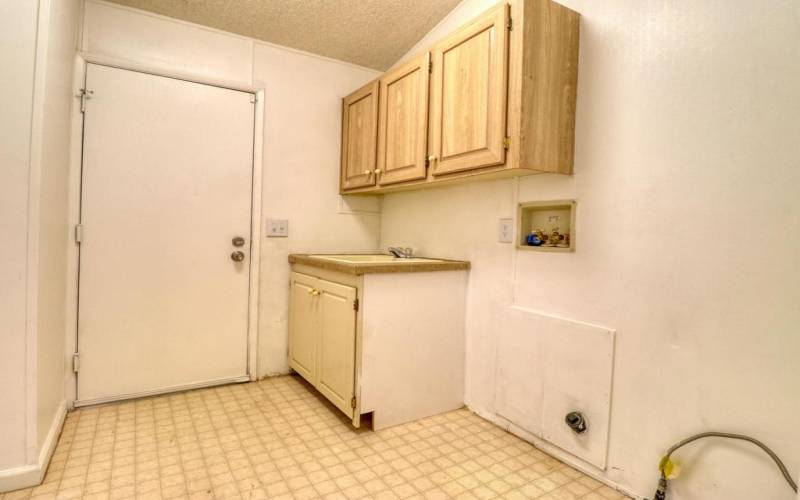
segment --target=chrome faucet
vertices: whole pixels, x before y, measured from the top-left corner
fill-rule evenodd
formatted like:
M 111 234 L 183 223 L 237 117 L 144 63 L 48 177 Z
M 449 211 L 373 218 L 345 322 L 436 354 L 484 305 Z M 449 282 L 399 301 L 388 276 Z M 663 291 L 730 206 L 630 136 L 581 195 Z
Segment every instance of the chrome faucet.
M 388 252 L 397 258 L 402 258 L 407 259 L 412 258 L 413 254 L 413 249 L 409 247 L 401 248 L 403 247 L 389 247 Z

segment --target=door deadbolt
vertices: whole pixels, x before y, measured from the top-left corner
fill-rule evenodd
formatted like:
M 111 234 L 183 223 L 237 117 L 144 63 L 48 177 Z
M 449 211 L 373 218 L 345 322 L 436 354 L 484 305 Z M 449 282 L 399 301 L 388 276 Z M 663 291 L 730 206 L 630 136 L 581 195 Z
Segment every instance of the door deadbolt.
M 245 240 L 242 236 L 237 236 L 232 239 L 232 242 L 233 246 L 237 247 L 241 247 L 245 245 Z
M 241 262 L 245 259 L 245 254 L 241 251 L 234 251 L 231 255 L 231 259 L 236 262 Z

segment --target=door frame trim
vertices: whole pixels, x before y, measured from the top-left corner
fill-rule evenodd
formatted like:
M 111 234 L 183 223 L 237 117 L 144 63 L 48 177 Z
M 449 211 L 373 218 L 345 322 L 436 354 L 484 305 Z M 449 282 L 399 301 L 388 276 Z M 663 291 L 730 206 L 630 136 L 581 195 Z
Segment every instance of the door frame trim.
M 249 93 L 256 95 L 253 137 L 253 156 L 251 206 L 251 235 L 248 302 L 247 341 L 247 376 L 223 380 L 170 388 L 170 392 L 257 379 L 258 371 L 258 334 L 261 244 L 262 177 L 265 105 L 265 88 L 251 86 L 199 77 L 97 55 L 81 52 L 76 55 L 74 64 L 73 95 L 77 95 L 84 86 L 88 64 L 94 64 Z M 154 391 L 104 399 L 77 402 L 77 377 L 71 366 L 71 360 L 78 347 L 78 297 L 79 275 L 79 246 L 75 241 L 72 230 L 80 222 L 80 209 L 83 151 L 83 116 L 76 97 L 71 110 L 71 126 L 68 199 L 69 241 L 67 259 L 67 291 L 65 327 L 65 397 L 69 408 L 161 393 L 166 391 Z

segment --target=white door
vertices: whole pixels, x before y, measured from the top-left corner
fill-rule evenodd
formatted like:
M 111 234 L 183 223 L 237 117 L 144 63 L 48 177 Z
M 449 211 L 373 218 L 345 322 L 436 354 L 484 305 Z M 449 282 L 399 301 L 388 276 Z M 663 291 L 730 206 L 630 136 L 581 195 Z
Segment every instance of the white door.
M 91 64 L 87 66 L 86 87 L 91 93 L 84 119 L 84 155 L 82 175 L 78 348 L 79 354 L 78 405 L 246 379 L 253 153 L 254 113 L 253 94 L 147 74 Z M 242 247 L 232 244 L 235 236 L 245 239 Z M 244 254 L 241 262 L 233 261 L 233 251 Z

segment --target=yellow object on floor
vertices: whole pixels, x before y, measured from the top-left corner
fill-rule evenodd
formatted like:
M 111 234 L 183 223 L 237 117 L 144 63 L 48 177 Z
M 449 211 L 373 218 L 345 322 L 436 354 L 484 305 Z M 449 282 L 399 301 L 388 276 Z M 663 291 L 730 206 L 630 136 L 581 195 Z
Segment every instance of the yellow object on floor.
M 464 409 L 375 432 L 354 429 L 341 414 L 298 377 L 283 376 L 252 383 L 224 386 L 76 410 L 69 414 L 42 486 L 0 495 L 1 500 L 24 498 L 141 498 L 265 498 L 274 499 L 352 498 L 383 499 L 512 498 L 612 500 L 627 498 Z

